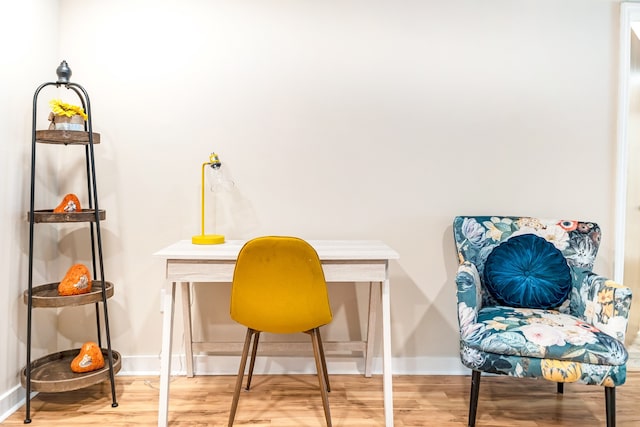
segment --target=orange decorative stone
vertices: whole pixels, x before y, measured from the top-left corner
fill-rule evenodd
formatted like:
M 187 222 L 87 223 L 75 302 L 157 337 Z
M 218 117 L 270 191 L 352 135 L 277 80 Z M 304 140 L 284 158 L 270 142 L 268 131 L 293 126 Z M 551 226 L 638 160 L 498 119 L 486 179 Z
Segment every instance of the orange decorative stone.
M 82 264 L 74 264 L 67 272 L 63 279 L 58 286 L 58 294 L 62 296 L 78 295 L 90 292 L 92 287 L 92 282 L 90 273 L 87 267 Z
M 105 363 L 101 348 L 94 342 L 86 342 L 81 348 L 79 353 L 72 361 L 70 366 L 73 372 L 80 373 L 88 372 L 100 369 L 104 367 Z
M 78 197 L 74 194 L 70 193 L 70 194 L 65 195 L 61 203 L 55 208 L 53 210 L 54 213 L 60 213 L 81 212 L 81 206 Z

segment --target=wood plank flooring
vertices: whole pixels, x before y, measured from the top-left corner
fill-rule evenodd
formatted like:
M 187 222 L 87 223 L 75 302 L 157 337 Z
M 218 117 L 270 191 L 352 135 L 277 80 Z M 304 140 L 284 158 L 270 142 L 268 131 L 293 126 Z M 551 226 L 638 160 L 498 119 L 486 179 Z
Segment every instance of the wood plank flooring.
M 557 395 L 555 384 L 541 380 L 482 377 L 477 427 L 543 427 L 560 426 L 601 427 L 605 426 L 604 392 L 602 387 L 567 383 L 564 395 Z M 159 377 L 119 376 L 115 379 L 119 407 L 112 409 L 109 381 L 85 389 L 55 394 L 40 394 L 31 401 L 32 426 L 157 426 L 157 414 Z M 314 375 L 271 375 L 254 377 L 251 391 L 241 394 L 235 426 L 320 427 L 325 426 L 317 380 Z M 396 427 L 466 427 L 470 381 L 470 376 L 394 376 L 394 418 Z M 169 426 L 226 426 L 235 380 L 235 376 L 197 376 L 193 378 L 172 377 L 169 419 Z M 330 377 L 332 390 L 329 396 L 334 427 L 355 427 L 384 426 L 381 377 L 365 378 L 359 375 L 334 375 Z M 617 389 L 617 427 L 640 427 L 640 371 L 629 372 L 627 383 Z M 24 425 L 24 406 L 1 424 L 8 426 Z

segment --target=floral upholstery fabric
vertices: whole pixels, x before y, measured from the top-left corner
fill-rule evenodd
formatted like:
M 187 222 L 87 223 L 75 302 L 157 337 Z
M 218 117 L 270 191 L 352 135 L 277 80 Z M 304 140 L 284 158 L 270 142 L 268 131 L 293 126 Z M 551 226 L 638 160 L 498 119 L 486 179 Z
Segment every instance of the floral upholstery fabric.
M 593 273 L 592 269 L 600 242 L 600 230 L 597 224 L 590 222 L 555 220 L 544 220 L 522 217 L 478 217 L 455 217 L 453 229 L 460 263 L 456 277 L 461 359 L 466 367 L 480 371 L 522 377 L 537 377 L 559 382 L 577 382 L 610 386 L 622 385 L 625 381 L 627 353 L 623 345 L 631 299 L 630 289 Z M 571 270 L 572 288 L 567 300 L 553 310 L 506 307 L 498 304 L 484 286 L 482 279 L 486 259 L 494 248 L 511 237 L 523 234 L 535 234 L 554 244 L 564 255 Z

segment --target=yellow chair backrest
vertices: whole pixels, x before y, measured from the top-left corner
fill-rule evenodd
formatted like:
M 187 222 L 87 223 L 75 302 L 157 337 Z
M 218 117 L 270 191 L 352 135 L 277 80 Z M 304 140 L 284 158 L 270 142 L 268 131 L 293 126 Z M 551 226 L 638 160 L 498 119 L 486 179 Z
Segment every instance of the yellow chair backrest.
M 233 278 L 230 313 L 233 320 L 254 330 L 273 333 L 288 333 L 303 332 L 330 323 L 332 317 L 324 274 L 316 251 L 304 240 L 293 237 L 269 236 L 250 240 L 243 247 L 238 256 Z

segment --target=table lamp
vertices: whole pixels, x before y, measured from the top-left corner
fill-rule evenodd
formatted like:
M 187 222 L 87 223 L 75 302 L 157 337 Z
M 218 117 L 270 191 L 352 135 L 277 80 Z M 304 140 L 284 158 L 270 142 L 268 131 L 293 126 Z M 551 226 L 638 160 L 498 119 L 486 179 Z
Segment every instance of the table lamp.
M 226 242 L 223 235 L 215 234 L 205 234 L 205 172 L 207 166 L 211 167 L 214 172 L 221 172 L 220 169 L 222 164 L 215 152 L 210 154 L 209 161 L 202 164 L 201 179 L 201 234 L 192 236 L 192 244 L 204 245 L 219 244 Z

